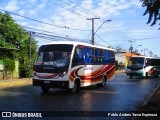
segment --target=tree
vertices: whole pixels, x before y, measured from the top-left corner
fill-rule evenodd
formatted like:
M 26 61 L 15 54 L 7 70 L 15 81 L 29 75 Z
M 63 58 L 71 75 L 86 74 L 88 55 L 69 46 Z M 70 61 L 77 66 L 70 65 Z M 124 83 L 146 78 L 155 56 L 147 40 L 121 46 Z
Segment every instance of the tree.
M 151 23 L 151 26 L 155 25 L 158 20 L 160 20 L 160 0 L 140 0 L 142 3 L 142 7 L 147 7 L 146 10 L 143 15 L 149 14 L 149 16 L 147 24 Z
M 115 51 L 118 52 L 122 52 L 123 50 L 121 46 L 119 44 L 117 47 L 116 45 Z
M 26 74 L 24 76 L 28 74 L 28 67 L 27 67 L 29 63 L 29 33 L 14 21 L 12 17 L 7 12 L 5 13 L 4 14 L 0 12 L 0 45 L 1 47 L 10 48 L 15 48 L 19 50 L 17 51 L 5 52 L 3 56 L 4 60 L 9 61 L 13 60 L 12 61 L 16 58 L 17 59 L 19 59 L 20 65 L 20 71 L 26 71 L 22 74 Z M 35 58 L 37 46 L 37 43 L 33 38 L 32 41 L 31 45 L 32 53 L 32 62 Z M 6 64 L 8 65 L 8 69 L 11 68 L 12 68 L 13 71 L 13 64 Z M 10 66 L 12 67 L 9 67 Z

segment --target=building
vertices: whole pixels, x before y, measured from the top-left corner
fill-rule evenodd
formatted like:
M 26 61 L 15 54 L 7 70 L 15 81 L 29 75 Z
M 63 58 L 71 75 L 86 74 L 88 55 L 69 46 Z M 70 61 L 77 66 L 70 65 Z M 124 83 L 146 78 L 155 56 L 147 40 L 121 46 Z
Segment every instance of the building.
M 125 52 L 116 52 L 115 54 L 115 58 L 117 62 L 118 66 L 117 65 L 118 69 L 119 70 L 125 69 L 125 68 L 127 65 L 129 59 L 131 55 L 131 52 L 127 52 L 123 51 Z M 133 52 L 132 55 L 133 56 L 141 56 L 141 54 Z

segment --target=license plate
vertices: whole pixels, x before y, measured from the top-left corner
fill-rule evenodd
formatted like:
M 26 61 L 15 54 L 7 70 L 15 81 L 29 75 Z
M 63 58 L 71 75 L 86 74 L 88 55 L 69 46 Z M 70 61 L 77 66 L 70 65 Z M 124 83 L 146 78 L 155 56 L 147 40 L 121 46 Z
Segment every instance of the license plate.
M 49 84 L 51 82 L 49 81 L 44 81 L 44 83 Z

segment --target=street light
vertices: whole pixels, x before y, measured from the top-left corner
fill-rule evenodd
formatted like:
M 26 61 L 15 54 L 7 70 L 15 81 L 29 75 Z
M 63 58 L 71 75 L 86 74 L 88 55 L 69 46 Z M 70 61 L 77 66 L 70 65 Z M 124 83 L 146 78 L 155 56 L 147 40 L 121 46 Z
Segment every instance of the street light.
M 92 20 L 92 42 L 91 42 L 93 46 L 94 44 L 94 36 L 96 33 L 101 27 L 105 22 L 110 22 L 112 20 L 105 20 L 98 28 L 94 33 L 94 19 L 101 19 L 99 18 L 90 18 L 86 20 Z
M 96 33 L 102 26 L 105 22 L 109 22 L 113 20 L 107 19 L 109 20 L 105 20 L 98 28 L 94 33 L 95 35 Z
M 142 45 L 138 45 L 135 49 L 135 53 L 137 49 L 139 46 L 143 46 Z

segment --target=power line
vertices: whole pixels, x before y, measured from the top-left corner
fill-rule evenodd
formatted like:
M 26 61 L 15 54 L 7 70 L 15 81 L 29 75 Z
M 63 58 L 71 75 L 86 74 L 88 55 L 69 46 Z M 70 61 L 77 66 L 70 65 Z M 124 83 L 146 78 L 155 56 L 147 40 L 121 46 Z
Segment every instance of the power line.
M 99 36 L 97 34 L 95 35 L 99 38 L 104 42 L 112 46 L 114 45 L 111 45 L 111 44 L 107 42 Z
M 58 5 L 58 4 L 54 3 L 49 0 L 48 1 L 51 2 L 52 4 L 54 4 L 64 9 L 68 10 L 69 11 L 73 13 L 80 15 L 80 14 L 77 13 L 68 9 L 64 8 L 63 6 Z M 80 7 L 86 11 L 93 14 L 97 16 L 99 16 L 89 11 L 89 10 L 86 10 L 86 9 L 74 3 L 72 1 L 69 1 L 74 4 Z M 125 36 L 128 39 L 129 37 L 120 31 L 118 29 L 115 35 L 117 35 L 117 33 L 122 35 Z M 65 2 L 64 2 L 66 4 L 72 6 L 73 6 Z M 104 21 L 101 20 L 102 23 L 104 23 Z M 112 27 L 109 27 L 113 31 Z M 83 17 L 87 18 L 84 15 Z M 82 16 L 82 15 L 81 16 Z M 107 26 L 108 27 L 108 26 Z
M 15 29 L 8 26 L 0 26 L 0 28 L 5 29 L 9 29 L 13 31 L 14 32 L 22 33 L 26 33 L 29 34 L 30 32 L 35 34 L 34 35 L 34 36 L 38 36 L 39 35 L 40 36 L 41 34 L 41 38 L 43 35 L 43 37 L 47 37 L 45 36 L 52 38 L 57 38 L 66 39 L 69 40 L 67 39 L 73 40 L 77 41 L 75 40 L 80 41 L 83 39 L 75 38 L 74 38 L 70 36 L 61 36 L 52 34 L 48 34 L 34 31 L 27 31 L 29 30 L 23 31 L 18 31 L 17 28 Z M 20 30 L 22 30 L 21 28 Z
M 85 41 L 86 37 L 87 39 L 89 35 L 90 36 L 92 32 L 90 32 L 81 42 Z
M 30 29 L 39 31 L 47 33 L 50 33 L 58 35 L 62 35 L 63 34 L 59 34 L 48 31 L 38 29 L 26 26 L 22 26 L 22 27 Z
M 97 15 L 84 8 L 77 4 L 76 4 L 73 2 L 69 0 L 68 0 L 69 2 L 75 5 L 80 8 L 82 9 L 78 9 L 88 14 L 89 13 L 93 15 L 95 16 L 93 17 L 99 17 Z M 63 1 L 65 3 L 70 6 L 74 7 L 74 6 L 68 3 Z
M 128 41 L 132 40 L 139 41 L 149 39 L 160 39 L 158 38 L 138 38 L 140 39 L 135 39 L 123 40 L 115 40 L 109 41 L 107 42 L 118 41 Z
M 49 2 L 64 9 L 71 12 L 81 16 L 85 18 L 86 20 L 87 17 L 76 12 L 72 11 L 71 10 L 64 7 L 55 3 L 50 0 L 48 0 Z
M 66 26 L 62 26 L 56 25 L 49 23 L 38 20 L 24 16 L 11 12 L 1 9 L 0 10 L 14 15 L 27 19 L 37 22 L 41 23 L 52 26 L 62 28 L 73 30 L 84 31 L 91 31 L 89 30 L 84 30 L 80 29 L 72 28 Z
M 29 27 L 25 26 L 22 27 L 28 28 L 34 30 L 41 31 L 47 33 L 49 33 L 62 36 L 66 38 L 70 38 L 76 40 L 81 40 L 82 39 L 83 40 L 85 38 L 75 38 L 75 37 L 62 34 L 52 33 L 54 32 L 46 31 L 42 30 Z M 88 40 L 89 40 L 89 39 L 88 38 Z
M 95 14 L 96 13 L 91 12 L 88 10 L 84 8 L 79 5 L 78 5 L 73 2 L 69 0 L 69 2 L 74 4 L 79 7 L 82 8 L 83 11 L 87 11 L 87 13 L 90 13 L 96 16 L 99 16 Z M 117 31 L 117 32 L 124 36 L 128 39 L 129 37 L 125 34 L 118 30 Z M 103 21 L 104 20 L 100 20 L 103 24 L 105 20 Z M 111 26 L 110 24 L 111 28 L 113 28 L 112 26 Z M 71 6 L 71 5 L 70 4 L 70 6 Z M 108 26 L 107 25 L 107 27 L 108 27 Z M 111 30 L 112 30 L 113 29 L 111 29 Z M 117 35 L 117 34 L 116 33 L 116 35 Z
M 19 30 L 23 30 L 24 31 L 18 31 L 17 28 L 15 29 L 8 26 L 2 25 L 0 25 L 0 28 L 3 29 L 9 29 L 13 31 L 14 32 L 23 33 L 24 35 L 24 33 L 28 34 L 30 30 L 26 30 L 26 31 L 22 29 L 20 27 Z M 66 35 L 59 34 L 51 32 L 38 29 L 25 26 L 21 26 L 24 27 L 35 30 L 44 32 L 48 33 L 52 33 L 52 35 L 59 36 L 60 35 L 62 37 L 66 37 Z M 159 39 L 157 37 L 155 38 L 146 38 L 132 39 L 128 39 L 131 40 L 140 41 L 150 39 Z M 84 40 L 88 40 L 90 39 L 86 39 L 91 33 L 91 31 L 89 35 L 88 33 L 88 36 L 85 38 L 76 38 L 77 40 L 81 40 L 81 42 L 86 41 Z M 108 42 L 119 41 L 117 42 L 124 41 L 129 41 L 127 40 L 114 40 L 110 41 L 106 41 Z M 74 37 L 72 36 L 67 36 L 69 37 L 74 39 Z M 30 32 L 34 32 L 36 31 L 32 31 Z
M 7 29 L 8 29 L 8 28 L 14 32 L 23 33 L 24 35 L 24 33 L 28 34 L 30 32 L 26 31 L 19 31 L 16 29 L 14 29 L 8 26 L 1 26 L 0 24 L 0 28 L 5 29 L 3 28 Z M 21 30 L 23 29 L 18 29 Z

